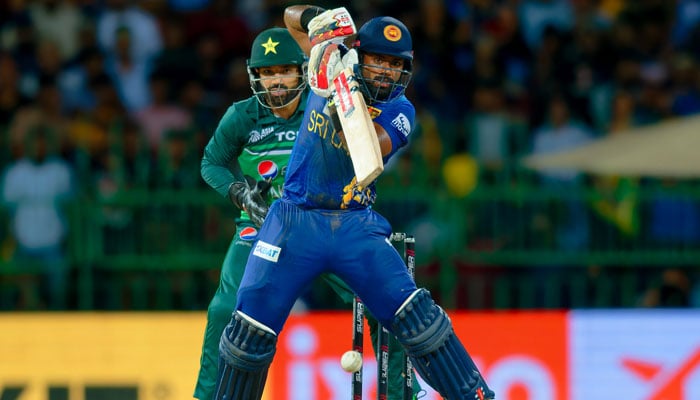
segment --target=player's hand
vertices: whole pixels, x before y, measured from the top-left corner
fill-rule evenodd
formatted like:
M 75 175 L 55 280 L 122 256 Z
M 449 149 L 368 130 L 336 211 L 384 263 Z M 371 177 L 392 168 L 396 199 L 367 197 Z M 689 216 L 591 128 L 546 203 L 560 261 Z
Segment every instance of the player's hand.
M 349 36 L 356 34 L 357 32 L 353 19 L 345 7 L 330 9 L 323 12 L 310 20 L 307 27 L 310 42 L 312 46 L 325 41 L 332 41 L 339 43 Z
M 333 88 L 333 80 L 345 67 L 354 67 L 358 62 L 358 57 L 356 49 L 349 49 L 344 45 L 328 41 L 313 46 L 310 52 L 309 62 L 307 72 L 307 76 L 310 88 L 319 96 L 326 98 L 331 95 Z
M 251 220 L 256 226 L 261 227 L 269 209 L 269 207 L 266 200 L 271 186 L 270 182 L 266 180 L 258 181 L 246 174 L 244 181 L 234 182 L 229 188 L 229 198 L 235 205 L 248 214 Z
M 341 209 L 345 209 L 363 207 L 367 207 L 373 204 L 376 198 L 376 194 L 369 188 L 364 188 L 358 185 L 356 177 L 354 177 L 352 181 L 343 188 L 343 197 L 341 205 Z

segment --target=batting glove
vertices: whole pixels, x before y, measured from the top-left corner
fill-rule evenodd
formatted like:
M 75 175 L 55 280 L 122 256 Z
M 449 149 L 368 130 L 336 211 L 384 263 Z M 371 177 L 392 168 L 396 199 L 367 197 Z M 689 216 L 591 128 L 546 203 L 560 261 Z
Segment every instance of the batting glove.
M 312 46 L 325 41 L 333 41 L 339 43 L 343 41 L 346 37 L 356 34 L 357 32 L 353 19 L 345 7 L 338 8 L 327 10 L 311 19 L 308 24 L 308 34 Z
M 358 185 L 356 177 L 355 176 L 350 183 L 343 188 L 343 197 L 341 205 L 341 209 L 364 208 L 372 205 L 376 199 L 376 193 L 369 188 L 364 188 Z
M 311 48 L 307 72 L 307 76 L 310 88 L 319 96 L 326 98 L 331 95 L 333 88 L 333 80 L 345 67 L 354 67 L 358 62 L 358 57 L 356 49 L 348 49 L 346 46 L 329 41 L 317 44 Z
M 265 180 L 261 181 L 257 181 L 246 174 L 244 181 L 238 181 L 231 184 L 228 191 L 229 198 L 235 205 L 248 214 L 251 220 L 256 226 L 261 227 L 269 209 L 266 199 L 271 186 L 270 182 Z

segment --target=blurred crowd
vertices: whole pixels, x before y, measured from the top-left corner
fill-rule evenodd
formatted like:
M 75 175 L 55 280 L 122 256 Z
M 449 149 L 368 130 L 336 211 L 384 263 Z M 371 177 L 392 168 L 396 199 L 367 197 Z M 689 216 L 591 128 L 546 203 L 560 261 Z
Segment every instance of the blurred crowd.
M 201 153 L 222 114 L 232 102 L 251 96 L 245 61 L 255 34 L 272 25 L 282 26 L 282 10 L 292 2 L 247 0 L 10 0 L 0 3 L 0 168 L 3 172 L 2 200 L 14 216 L 13 236 L 23 251 L 59 263 L 66 227 L 55 203 L 81 195 L 106 197 L 131 188 L 168 189 L 206 188 L 198 173 Z M 413 34 L 415 53 L 414 77 L 407 95 L 416 103 L 418 123 L 414 144 L 405 155 L 418 172 L 410 179 L 432 188 L 441 187 L 443 168 L 453 157 L 465 154 L 479 166 L 479 182 L 496 185 L 510 182 L 518 176 L 518 158 L 526 154 L 551 152 L 577 147 L 594 139 L 677 116 L 700 113 L 700 0 L 364 0 L 351 2 L 314 1 L 324 7 L 347 6 L 360 24 L 374 15 L 389 14 L 404 21 Z M 575 228 L 563 227 L 558 238 L 564 248 L 577 248 L 588 234 L 577 204 L 565 208 Z M 698 217 L 683 233 L 700 242 L 700 217 L 696 203 L 681 210 L 659 208 L 662 234 L 679 234 L 664 224 L 664 215 L 687 220 Z M 538 184 L 563 188 L 579 184 L 585 177 L 573 171 L 556 171 L 536 177 Z M 622 179 L 595 181 L 596 186 L 613 185 L 616 190 L 634 184 Z M 611 213 L 602 203 L 599 214 Z M 634 229 L 622 221 L 618 229 Z

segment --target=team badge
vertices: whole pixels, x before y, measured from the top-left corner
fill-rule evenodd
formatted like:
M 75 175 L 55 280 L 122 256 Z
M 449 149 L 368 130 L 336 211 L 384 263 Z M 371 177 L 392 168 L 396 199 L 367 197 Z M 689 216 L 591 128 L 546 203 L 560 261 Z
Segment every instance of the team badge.
M 395 42 L 399 41 L 401 39 L 402 35 L 401 31 L 397 26 L 393 25 L 387 25 L 384 29 L 383 33 L 385 38 L 390 41 Z
M 274 42 L 271 37 L 269 37 L 266 43 L 261 44 L 261 45 L 265 50 L 264 55 L 266 55 L 269 53 L 277 54 L 276 48 L 279 43 L 281 42 Z
M 380 109 L 370 106 L 367 107 L 368 111 L 369 115 L 370 115 L 371 119 L 375 119 L 380 115 L 382 111 Z
M 251 241 L 255 240 L 258 234 L 258 230 L 253 227 L 244 227 L 239 234 L 240 239 L 246 241 Z
M 277 176 L 279 171 L 278 167 L 276 163 L 270 160 L 263 160 L 258 164 L 257 169 L 260 176 L 264 179 L 273 179 Z

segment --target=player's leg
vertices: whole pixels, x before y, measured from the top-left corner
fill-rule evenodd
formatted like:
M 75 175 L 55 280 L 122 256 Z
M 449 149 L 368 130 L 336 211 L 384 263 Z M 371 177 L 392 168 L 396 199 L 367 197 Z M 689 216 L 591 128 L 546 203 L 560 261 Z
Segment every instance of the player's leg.
M 261 228 L 246 265 L 238 295 L 236 308 L 277 332 L 280 332 L 295 302 L 310 285 L 313 280 L 323 272 L 326 264 L 328 251 L 325 242 L 328 235 L 328 222 L 312 211 L 302 210 L 295 206 L 280 200 L 273 203 L 264 224 Z
M 389 371 L 388 400 L 402 399 L 404 383 L 403 358 L 405 353 L 403 348 L 393 335 L 390 335 L 389 344 L 389 356 L 388 365 Z M 334 274 L 324 274 L 323 278 L 345 303 L 351 304 L 354 297 L 354 294 L 347 284 Z M 378 323 L 369 310 L 365 310 L 365 315 L 369 329 L 373 348 L 376 355 L 378 351 L 376 346 L 377 342 Z M 413 379 L 413 387 L 414 397 L 422 390 L 414 374 Z
M 373 212 L 369 215 L 355 214 L 354 226 L 361 226 L 363 229 L 349 229 L 345 232 L 349 242 L 353 243 L 353 251 L 343 256 L 336 272 L 360 297 L 369 310 L 393 333 L 404 347 L 419 375 L 444 397 L 453 400 L 476 399 L 481 400 L 493 398 L 493 392 L 488 388 L 470 356 L 454 333 L 451 322 L 445 313 L 433 300 L 426 290 L 417 288 L 407 271 L 402 258 L 387 239 L 391 229 L 384 218 Z
M 316 235 L 312 233 L 317 227 L 305 217 L 306 213 L 280 200 L 273 203 L 246 265 L 237 298 L 236 310 L 221 339 L 216 400 L 258 400 L 262 394 L 276 344 L 276 334 L 280 332 L 294 303 L 301 293 L 318 274 L 323 267 L 324 247 L 320 240 L 326 235 Z
M 219 286 L 208 307 L 207 314 L 207 319 L 200 361 L 200 368 L 194 394 L 195 398 L 203 400 L 211 400 L 216 386 L 219 355 L 219 343 L 224 329 L 231 319 L 237 293 L 251 246 L 258 230 L 251 231 L 252 226 L 242 224 L 237 227 L 236 233 L 229 247 L 223 262 L 221 270 Z
M 392 330 L 403 345 L 421 377 L 444 397 L 451 399 L 494 399 L 494 393 L 488 387 L 477 367 L 455 334 L 450 320 L 442 308 L 435 303 L 427 289 L 418 289 L 409 297 L 396 313 L 392 326 Z
M 277 335 L 273 330 L 239 311 L 235 311 L 231 322 L 225 329 L 220 341 L 220 361 L 218 381 L 213 398 L 217 400 L 259 400 L 262 396 L 268 371 L 276 349 Z

